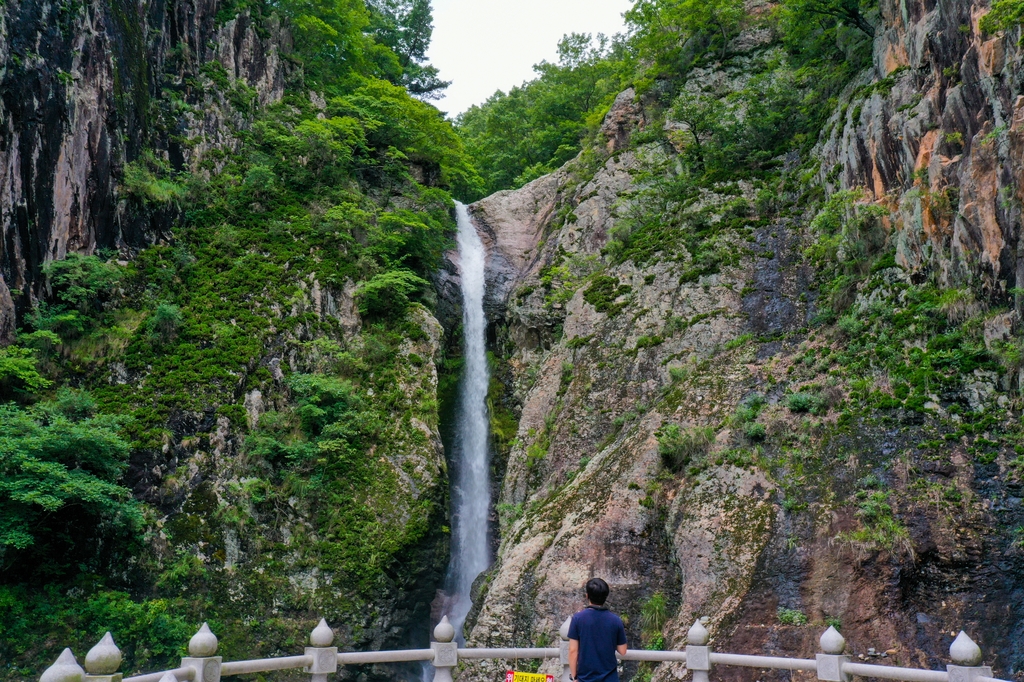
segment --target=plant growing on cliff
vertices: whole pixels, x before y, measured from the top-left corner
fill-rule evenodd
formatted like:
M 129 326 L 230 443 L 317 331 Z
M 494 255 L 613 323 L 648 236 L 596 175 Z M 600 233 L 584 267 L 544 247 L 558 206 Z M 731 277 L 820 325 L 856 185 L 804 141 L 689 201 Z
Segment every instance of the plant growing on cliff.
M 887 492 L 875 490 L 871 492 L 861 490 L 857 495 L 859 502 L 856 514 L 861 523 L 861 528 L 851 531 L 844 531 L 834 539 L 860 551 L 881 550 L 895 556 L 913 556 L 914 552 L 908 529 L 895 515 Z
M 14 345 L 0 347 L 0 401 L 7 401 L 26 397 L 50 386 L 52 382 L 40 374 L 37 363 L 37 350 Z
M 809 622 L 807 616 L 799 610 L 786 608 L 780 606 L 777 610 L 777 616 L 780 624 L 787 625 L 805 625 Z
M 663 643 L 662 630 L 668 618 L 668 604 L 663 592 L 656 592 L 642 603 L 640 614 L 641 636 L 648 648 L 660 648 Z
M 706 2 L 695 0 L 640 0 L 624 15 L 631 30 L 630 43 L 636 52 L 645 55 L 650 62 L 638 83 L 641 92 L 650 87 L 657 78 L 677 77 L 709 50 L 719 59 L 726 58 L 730 39 L 738 30 L 744 17 L 743 3 L 738 0 L 713 0 Z
M 129 490 L 116 483 L 127 464 L 129 447 L 118 432 L 124 420 L 109 416 L 92 415 L 91 403 L 65 388 L 56 401 L 21 409 L 11 404 L 0 406 L 0 548 L 0 575 L 10 578 L 12 572 L 31 570 L 20 577 L 53 578 L 78 565 L 94 559 L 96 538 L 105 534 L 133 534 L 142 521 L 139 509 Z
M 360 314 L 378 317 L 402 317 L 408 308 L 413 293 L 425 291 L 429 282 L 407 270 L 392 270 L 375 275 L 357 290 Z
M 990 34 L 1017 26 L 1024 22 L 1024 3 L 1020 0 L 995 0 L 991 6 L 991 10 L 980 19 L 979 26 L 982 31 Z
M 157 158 L 151 150 L 147 150 L 137 159 L 124 165 L 122 176 L 122 187 L 127 194 L 146 204 L 161 206 L 167 206 L 180 203 L 186 196 L 186 189 L 172 179 L 173 175 L 169 165 L 165 160 Z
M 659 453 L 663 464 L 668 470 L 674 473 L 680 473 L 693 460 L 706 454 L 714 439 L 715 434 L 714 429 L 697 427 L 684 429 L 675 424 L 669 424 L 661 429 L 657 435 Z

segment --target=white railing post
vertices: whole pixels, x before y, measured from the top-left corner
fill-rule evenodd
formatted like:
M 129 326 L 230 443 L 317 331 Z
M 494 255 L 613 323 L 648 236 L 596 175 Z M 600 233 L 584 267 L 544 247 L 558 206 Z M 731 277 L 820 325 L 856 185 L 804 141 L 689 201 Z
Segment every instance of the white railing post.
M 208 624 L 204 622 L 197 633 L 190 639 L 188 647 L 190 656 L 181 658 L 181 668 L 193 668 L 195 672 L 192 682 L 220 682 L 222 658 L 215 655 L 218 647 L 218 639 L 210 629 Z
M 84 682 L 121 682 L 122 674 L 117 672 L 122 660 L 122 654 L 115 644 L 109 630 L 101 639 L 87 654 L 84 662 L 84 666 L 88 674 L 84 675 Z
M 564 621 L 559 630 L 560 642 L 559 655 L 562 666 L 562 672 L 560 682 L 570 682 L 569 651 L 569 630 L 571 622 L 571 616 Z
M 443 616 L 440 622 L 434 629 L 434 637 L 436 641 L 431 643 L 434 654 L 433 662 L 434 668 L 433 682 L 453 682 L 452 669 L 458 664 L 458 656 L 457 643 L 454 642 L 455 632 L 454 628 L 450 623 L 447 616 Z
M 980 648 L 962 629 L 949 647 L 950 655 L 954 663 L 947 666 L 948 682 L 973 682 L 974 678 L 981 676 L 991 678 L 993 674 L 990 666 L 982 666 L 982 652 Z
M 306 647 L 304 651 L 305 655 L 310 658 L 310 663 L 304 668 L 304 672 L 311 673 L 311 682 L 326 682 L 328 675 L 332 675 L 337 672 L 338 662 L 338 648 L 332 646 L 334 635 L 333 631 L 326 623 L 325 619 L 321 619 L 318 625 L 314 628 L 309 637 L 310 647 Z
M 81 682 L 84 675 L 84 671 L 78 664 L 70 648 L 65 648 L 64 650 L 52 665 L 44 671 L 40 678 L 40 682 Z
M 709 672 L 711 668 L 710 659 L 710 650 L 707 645 L 710 636 L 708 631 L 698 618 L 687 632 L 686 663 L 687 669 L 692 671 L 692 682 L 709 682 Z
M 846 643 L 844 637 L 831 625 L 822 635 L 819 641 L 821 649 L 824 653 L 816 654 L 816 667 L 818 679 L 827 682 L 849 682 L 852 677 L 848 674 L 844 673 L 842 669 L 844 664 L 850 660 L 849 656 L 843 655 Z

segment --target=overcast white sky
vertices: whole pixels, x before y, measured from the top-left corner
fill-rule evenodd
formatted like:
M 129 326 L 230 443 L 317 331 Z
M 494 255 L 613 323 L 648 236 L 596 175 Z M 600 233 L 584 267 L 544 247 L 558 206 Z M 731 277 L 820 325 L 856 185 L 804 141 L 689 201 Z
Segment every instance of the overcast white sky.
M 571 32 L 612 35 L 624 31 L 622 15 L 632 4 L 631 0 L 433 0 L 434 31 L 428 57 L 430 63 L 439 68 L 441 79 L 453 81 L 444 99 L 432 102 L 453 117 L 471 106 L 482 102 L 500 88 L 504 91 L 534 77 L 532 65 L 544 60 L 554 61 L 557 57 L 557 43 L 563 35 Z

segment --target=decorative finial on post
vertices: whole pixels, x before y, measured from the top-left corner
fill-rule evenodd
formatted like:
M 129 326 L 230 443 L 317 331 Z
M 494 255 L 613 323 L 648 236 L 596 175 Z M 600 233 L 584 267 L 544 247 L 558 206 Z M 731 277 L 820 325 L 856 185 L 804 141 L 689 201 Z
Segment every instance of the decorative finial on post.
M 211 657 L 215 655 L 218 647 L 218 640 L 216 636 L 210 629 L 205 621 L 197 633 L 190 640 L 188 648 L 192 657 Z
M 337 671 L 337 647 L 331 646 L 334 638 L 334 633 L 327 623 L 325 619 L 321 619 L 319 623 L 312 631 L 309 638 L 311 646 L 305 648 L 305 654 L 309 659 L 309 664 L 305 666 L 304 671 L 311 674 L 311 682 L 326 682 L 329 676 L 333 676 Z
M 434 668 L 433 682 L 453 682 L 452 669 L 458 664 L 458 645 L 453 641 L 456 633 L 447 616 L 443 616 L 441 620 L 433 631 L 435 641 L 430 644 L 434 652 L 433 664 Z
M 190 639 L 188 647 L 190 656 L 181 659 L 181 668 L 191 668 L 195 671 L 192 679 L 196 682 L 220 682 L 222 658 L 215 655 L 218 647 L 218 639 L 210 629 L 208 624 L 204 622 L 197 633 Z M 159 682 L 167 682 L 165 679 Z
M 94 647 L 87 654 L 83 665 L 88 673 L 85 677 L 85 682 L 120 682 L 122 675 L 117 671 L 122 661 L 122 655 L 115 643 L 109 630 Z
M 84 671 L 78 664 L 70 648 L 65 648 L 53 664 L 48 668 L 44 672 L 40 678 L 40 682 L 81 682 Z
M 559 630 L 559 636 L 563 641 L 567 641 L 569 638 L 569 631 L 572 620 L 571 616 L 564 621 Z
M 692 674 L 692 682 L 709 682 L 710 662 L 710 649 L 707 645 L 710 638 L 710 634 L 704 624 L 702 618 L 698 618 L 687 632 L 686 663 L 687 668 Z
M 834 626 L 830 626 L 822 635 L 819 641 L 821 649 L 825 654 L 834 655 L 839 655 L 844 652 L 846 644 L 845 638 L 836 630 Z
M 700 619 L 697 619 L 687 632 L 687 641 L 689 645 L 703 646 L 707 644 L 710 636 L 708 631 L 701 621 Z
M 326 622 L 326 620 L 322 618 L 319 623 L 312 631 L 309 638 L 310 644 L 314 647 L 330 647 L 333 642 L 334 636 L 334 632 Z
M 952 643 L 949 650 L 951 657 L 955 664 L 962 666 L 976 666 L 982 662 L 982 650 L 962 629 Z
M 991 666 L 980 666 L 983 657 L 981 649 L 965 632 L 961 630 L 950 646 L 950 655 L 954 663 L 947 665 L 948 682 L 971 682 L 978 677 L 993 677 Z
M 851 676 L 843 671 L 843 666 L 849 662 L 849 656 L 843 655 L 846 645 L 845 639 L 834 626 L 830 626 L 819 638 L 819 643 L 823 653 L 816 654 L 816 669 L 818 679 L 827 682 L 849 682 Z
M 434 637 L 437 642 L 444 643 L 452 642 L 455 636 L 455 629 L 450 623 L 447 616 L 445 614 L 434 630 Z
M 115 643 L 109 630 L 101 639 L 87 654 L 84 661 L 84 666 L 87 672 L 92 675 L 109 675 L 116 672 L 122 661 L 122 655 Z

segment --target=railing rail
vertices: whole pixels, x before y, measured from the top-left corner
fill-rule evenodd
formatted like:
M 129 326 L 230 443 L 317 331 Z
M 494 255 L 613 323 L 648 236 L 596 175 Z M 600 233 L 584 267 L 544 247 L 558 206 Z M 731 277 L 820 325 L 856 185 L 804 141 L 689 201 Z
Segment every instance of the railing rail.
M 311 682 L 324 682 L 337 671 L 338 666 L 422 661 L 433 663 L 435 682 L 451 682 L 453 668 L 462 660 L 559 659 L 562 666 L 561 682 L 569 680 L 568 639 L 569 618 L 562 625 L 559 632 L 561 641 L 559 647 L 515 648 L 459 648 L 454 641 L 455 630 L 445 616 L 434 631 L 434 640 L 429 649 L 340 652 L 333 646 L 334 632 L 323 619 L 310 634 L 310 644 L 301 655 L 224 662 L 216 655 L 218 640 L 205 623 L 189 642 L 189 657 L 183 658 L 179 668 L 124 678 L 117 671 L 121 662 L 121 654 L 109 632 L 86 655 L 82 670 L 70 649 L 65 649 L 52 666 L 43 673 L 39 682 L 219 682 L 222 677 L 247 674 L 299 669 L 311 675 Z M 711 636 L 700 619 L 687 632 L 687 645 L 684 651 L 629 650 L 621 659 L 631 661 L 684 663 L 692 673 L 693 682 L 707 682 L 713 665 L 790 670 L 813 671 L 822 682 L 850 682 L 853 676 L 909 682 L 1008 682 L 993 677 L 991 667 L 981 665 L 982 651 L 962 630 L 950 647 L 951 664 L 943 671 L 852 662 L 845 652 L 846 641 L 834 627 L 829 627 L 820 638 L 821 652 L 812 659 L 712 652 L 707 644 Z

